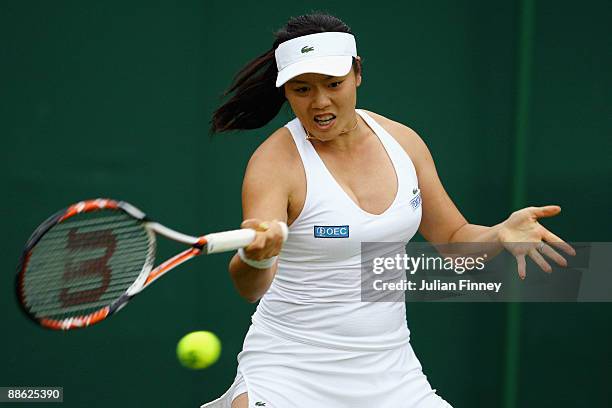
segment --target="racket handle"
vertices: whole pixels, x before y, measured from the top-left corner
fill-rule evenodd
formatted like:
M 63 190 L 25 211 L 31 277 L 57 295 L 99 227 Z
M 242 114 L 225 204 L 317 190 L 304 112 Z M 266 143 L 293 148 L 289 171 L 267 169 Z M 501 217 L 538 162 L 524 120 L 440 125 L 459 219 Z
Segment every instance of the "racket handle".
M 205 236 L 207 243 L 207 253 L 209 254 L 230 251 L 245 247 L 252 243 L 256 235 L 256 231 L 252 229 L 240 229 L 229 231 L 209 234 Z M 279 222 L 281 228 L 283 233 L 283 241 L 286 241 L 288 236 L 288 228 L 285 222 Z
M 252 229 L 241 229 L 229 231 L 209 234 L 204 237 L 207 239 L 206 252 L 209 254 L 235 250 L 247 246 L 255 239 L 256 231 Z

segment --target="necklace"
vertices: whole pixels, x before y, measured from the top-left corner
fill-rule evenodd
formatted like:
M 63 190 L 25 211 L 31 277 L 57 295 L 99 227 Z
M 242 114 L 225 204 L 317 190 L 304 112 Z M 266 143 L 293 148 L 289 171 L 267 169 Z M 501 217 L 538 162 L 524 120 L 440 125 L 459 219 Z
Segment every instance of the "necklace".
M 350 132 L 351 132 L 357 128 L 358 124 L 358 118 L 356 117 L 355 125 L 351 128 L 352 129 L 342 131 L 338 134 L 344 134 Z M 315 139 L 316 141 L 316 137 L 312 136 L 309 132 L 305 127 L 303 127 L 306 133 L 306 140 L 310 140 Z

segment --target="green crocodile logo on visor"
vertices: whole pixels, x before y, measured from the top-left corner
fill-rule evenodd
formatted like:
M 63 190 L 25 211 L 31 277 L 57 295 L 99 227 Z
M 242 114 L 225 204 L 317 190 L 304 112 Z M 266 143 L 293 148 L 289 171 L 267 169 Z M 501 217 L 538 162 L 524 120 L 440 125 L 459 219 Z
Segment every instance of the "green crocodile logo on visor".
M 301 53 L 306 53 L 314 50 L 314 47 L 310 46 L 305 46 L 301 49 Z

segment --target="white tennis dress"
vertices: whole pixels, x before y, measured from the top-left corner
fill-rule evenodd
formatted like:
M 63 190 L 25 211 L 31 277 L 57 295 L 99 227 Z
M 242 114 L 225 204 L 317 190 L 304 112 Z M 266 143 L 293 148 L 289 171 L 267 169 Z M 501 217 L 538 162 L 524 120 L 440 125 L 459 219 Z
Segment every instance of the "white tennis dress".
M 228 391 L 218 399 L 201 406 L 211 408 L 230 408 L 233 398 L 248 391 L 249 407 L 284 408 L 434 408 L 451 406 L 432 390 L 410 345 L 404 302 L 361 302 L 361 242 L 400 242 L 396 245 L 380 246 L 386 253 L 402 253 L 404 245 L 416 234 L 421 218 L 420 201 L 413 200 L 419 193 L 416 172 L 411 160 L 399 143 L 365 112 L 356 110 L 379 138 L 392 162 L 398 179 L 398 191 L 393 203 L 380 215 L 371 214 L 360 208 L 338 184 L 306 137 L 304 129 L 297 118 L 287 124 L 300 155 L 306 173 L 307 193 L 302 212 L 289 228 L 289 237 L 280 254 L 278 269 L 271 286 L 258 305 L 238 359 L 237 377 Z M 367 253 L 366 257 L 385 256 L 385 253 Z

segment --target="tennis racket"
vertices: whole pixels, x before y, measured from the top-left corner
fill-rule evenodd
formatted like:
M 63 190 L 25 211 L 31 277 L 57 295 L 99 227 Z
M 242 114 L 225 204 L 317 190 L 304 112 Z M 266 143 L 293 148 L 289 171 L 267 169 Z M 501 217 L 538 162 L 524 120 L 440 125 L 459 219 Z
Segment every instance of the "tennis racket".
M 120 310 L 136 295 L 173 268 L 196 256 L 234 250 L 248 245 L 254 240 L 256 233 L 253 229 L 242 229 L 211 234 L 195 237 L 180 233 L 151 220 L 141 211 L 127 202 L 108 199 L 96 199 L 76 203 L 50 217 L 37 228 L 27 242 L 19 263 L 16 284 L 17 296 L 24 312 L 41 326 L 56 330 L 67 330 L 89 326 L 99 322 Z M 157 234 L 191 246 L 154 268 Z M 287 237 L 287 226 L 281 222 L 285 241 Z

